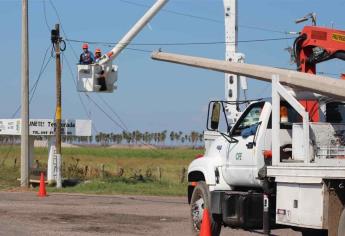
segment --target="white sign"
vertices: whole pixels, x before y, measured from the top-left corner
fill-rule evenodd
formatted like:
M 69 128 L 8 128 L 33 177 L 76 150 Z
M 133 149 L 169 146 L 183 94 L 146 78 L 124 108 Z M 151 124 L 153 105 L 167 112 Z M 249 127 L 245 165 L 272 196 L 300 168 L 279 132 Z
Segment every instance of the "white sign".
M 91 128 L 92 120 L 76 120 L 68 119 L 61 121 L 61 135 L 74 136 L 91 136 Z M 55 121 L 51 119 L 30 119 L 29 124 L 29 135 L 46 136 L 50 136 L 55 135 L 56 125 Z M 21 119 L 0 119 L 0 135 L 21 135 Z

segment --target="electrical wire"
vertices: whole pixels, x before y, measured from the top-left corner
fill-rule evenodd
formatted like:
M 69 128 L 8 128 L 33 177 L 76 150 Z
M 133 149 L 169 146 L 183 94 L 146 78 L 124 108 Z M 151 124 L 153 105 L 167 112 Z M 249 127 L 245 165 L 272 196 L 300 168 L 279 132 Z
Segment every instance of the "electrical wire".
M 123 131 L 129 133 L 128 129 L 126 125 L 118 114 L 102 97 L 98 95 L 98 96 L 103 102 L 112 112 L 117 118 L 120 122 L 118 122 L 97 103 L 89 94 L 85 93 L 85 95 L 88 99 L 91 102 L 110 120 L 118 127 Z M 149 144 L 139 141 L 139 143 L 152 149 L 152 150 L 156 150 L 157 147 L 155 145 Z M 71 68 L 71 66 L 67 58 L 68 57 L 65 57 L 66 63 L 72 76 L 72 79 L 74 76 L 74 74 Z M 86 110 L 86 106 L 85 105 L 82 101 L 80 96 L 78 92 L 78 95 L 82 103 L 85 110 Z M 75 80 L 73 78 L 73 80 L 77 90 L 77 85 Z M 99 133 L 96 128 L 97 127 L 92 127 L 95 129 L 96 133 Z
M 214 45 L 221 44 L 225 45 L 230 44 L 236 44 L 236 42 L 215 41 L 212 41 L 208 42 L 173 42 L 153 43 L 130 43 L 126 45 L 143 46 L 182 46 L 201 45 Z M 297 37 L 281 37 L 277 38 L 272 38 L 258 39 L 242 40 L 238 40 L 237 43 L 248 43 L 265 42 L 278 41 L 285 40 L 294 39 Z M 71 39 L 67 38 L 65 39 L 67 42 L 80 43 L 84 43 L 109 46 L 119 44 L 119 42 L 112 42 L 92 41 L 83 40 Z M 142 49 L 132 48 L 128 48 L 131 49 L 136 50 L 140 50 Z
M 30 104 L 34 96 L 40 80 L 47 67 L 51 60 L 51 58 L 49 58 L 47 62 L 45 62 L 48 52 L 50 49 L 50 45 L 46 50 L 44 55 L 43 58 L 40 70 L 36 80 L 31 88 L 30 88 L 29 93 L 30 99 L 29 97 L 29 102 Z M 15 111 L 11 116 L 11 118 L 14 118 L 17 114 L 21 108 L 21 105 L 19 105 Z
M 176 15 L 192 18 L 200 20 L 208 21 L 213 22 L 219 23 L 224 22 L 216 19 L 201 16 L 191 15 L 193 14 L 184 13 L 172 10 L 167 9 L 163 9 L 160 11 Z M 125 0 L 118 0 L 127 4 L 128 4 L 141 7 L 147 8 L 151 7 L 148 5 L 139 3 Z
M 118 127 L 123 131 L 129 133 L 128 129 L 126 125 L 121 118 L 116 112 L 105 100 L 100 97 L 102 96 L 98 96 L 114 114 L 119 120 L 121 122 L 118 122 L 101 107 L 91 96 L 86 93 L 85 94 L 85 95 L 88 99 L 91 102 L 110 120 Z M 149 144 L 139 141 L 139 143 L 152 149 L 152 150 L 156 150 L 157 147 L 155 145 Z M 66 63 L 69 69 L 72 78 L 74 78 L 74 74 L 72 70 L 71 66 L 67 58 L 68 57 L 64 57 L 66 61 Z M 78 95 L 85 110 L 86 112 L 86 107 L 84 103 L 83 103 L 79 94 L 78 92 Z M 77 89 L 77 85 L 75 79 L 73 79 L 76 89 Z M 97 128 L 93 127 L 98 134 L 99 132 L 95 129 Z M 157 152 L 160 154 L 163 154 L 161 153 Z
M 176 11 L 163 8 L 161 11 L 164 12 L 180 16 L 187 17 L 195 19 L 200 20 L 211 22 L 219 24 L 224 24 L 224 22 L 225 21 L 212 18 L 201 16 L 194 15 L 186 13 Z M 277 30 L 263 27 L 246 25 L 239 24 L 238 27 L 241 28 L 245 28 L 257 30 L 274 33 L 287 34 L 292 34 L 289 32 L 281 30 Z M 146 8 L 150 8 L 150 6 L 148 5 L 135 2 L 126 0 L 119 0 L 117 1 L 123 2 L 127 4 L 137 6 Z
M 127 130 L 118 122 L 109 115 L 100 105 L 96 102 L 95 101 L 91 96 L 87 95 L 92 103 L 107 117 L 117 126 L 122 130 L 125 131 Z
M 51 58 L 50 57 L 46 63 L 45 60 L 46 62 L 47 55 L 50 49 L 50 45 L 46 50 L 43 57 L 42 62 L 38 76 L 32 87 L 30 88 L 29 93 L 29 104 L 31 103 L 34 96 L 40 80 L 46 69 L 48 65 L 51 60 Z M 4 161 L 8 158 L 13 149 L 14 141 L 14 139 L 13 138 L 10 144 L 10 147 L 5 156 L 3 160 Z M 19 105 L 15 111 L 11 116 L 11 119 L 13 119 L 17 114 L 21 108 L 21 105 Z
M 48 32 L 50 32 L 50 28 L 47 17 L 47 16 L 46 1 L 44 0 L 42 1 L 43 5 L 42 4 L 43 8 L 44 18 L 46 26 L 47 26 Z
M 54 11 L 60 25 L 60 27 L 65 38 L 68 38 L 67 34 L 62 24 L 60 15 L 56 7 L 52 1 L 50 0 L 49 1 L 49 2 Z M 74 74 L 70 64 L 67 58 L 68 57 L 65 57 L 68 68 L 71 74 L 72 78 L 76 78 L 72 80 L 74 81 L 75 87 L 77 90 L 77 85 L 76 81 L 77 77 Z M 87 117 L 90 119 L 90 115 L 88 111 L 87 110 L 86 106 L 82 99 L 82 98 L 79 93 L 77 93 L 78 95 L 79 100 L 82 105 L 82 106 Z M 67 42 L 70 47 L 75 58 L 78 59 L 78 56 L 76 52 L 73 47 L 73 45 L 69 42 Z M 94 131 L 98 133 L 98 129 L 97 129 L 95 124 L 92 121 L 92 127 Z M 87 95 L 86 97 L 88 99 L 89 99 Z
M 87 94 L 85 94 L 87 98 L 95 104 L 104 114 L 118 126 L 123 130 L 128 132 L 126 127 L 127 127 L 116 112 L 115 113 L 114 109 L 111 109 L 113 112 L 119 119 L 124 125 L 124 127 L 117 122 L 108 114 Z M 68 38 L 66 32 L 65 32 L 61 22 L 61 18 L 60 17 L 57 9 L 53 2 L 50 0 L 49 1 L 54 10 L 59 22 L 61 28 L 63 33 L 65 36 L 67 42 L 70 43 L 67 39 Z M 72 78 L 75 78 L 69 62 L 68 61 L 66 57 L 66 61 L 69 66 L 68 66 L 72 76 Z M 73 45 L 70 45 L 74 54 L 77 59 L 78 57 L 72 46 Z M 75 80 L 73 79 L 76 88 L 77 90 L 77 85 Z M 78 97 L 79 97 L 82 104 L 83 104 L 83 103 L 79 94 L 78 92 Z M 85 103 L 82 107 L 86 108 Z M 107 105 L 110 107 L 108 103 Z M 136 50 L 138 49 L 133 49 Z M 138 50 L 140 50 L 139 48 Z
M 124 128 L 125 130 L 129 130 L 128 129 L 127 125 L 126 125 L 118 114 L 109 104 L 105 99 L 98 94 L 97 94 L 99 99 L 100 99 L 117 118 Z

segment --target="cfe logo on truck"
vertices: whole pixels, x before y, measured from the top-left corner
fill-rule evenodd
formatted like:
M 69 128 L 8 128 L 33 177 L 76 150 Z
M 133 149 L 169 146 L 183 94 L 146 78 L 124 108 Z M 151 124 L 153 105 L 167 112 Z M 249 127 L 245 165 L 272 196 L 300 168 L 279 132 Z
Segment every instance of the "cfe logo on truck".
M 242 153 L 236 153 L 236 158 L 235 156 L 236 160 L 241 160 L 242 158 Z
M 345 35 L 336 33 L 333 33 L 332 35 L 332 39 L 335 41 L 341 42 L 345 43 Z

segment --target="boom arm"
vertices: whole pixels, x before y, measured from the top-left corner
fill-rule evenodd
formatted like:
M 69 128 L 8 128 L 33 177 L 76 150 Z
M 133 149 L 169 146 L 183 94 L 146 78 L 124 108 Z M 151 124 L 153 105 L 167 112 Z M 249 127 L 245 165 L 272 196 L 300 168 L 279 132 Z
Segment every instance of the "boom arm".
M 275 68 L 271 67 L 239 63 L 228 62 L 224 61 L 205 58 L 182 55 L 160 52 L 156 52 L 151 55 L 152 59 L 175 63 L 212 70 L 225 73 L 232 73 L 248 77 L 267 82 L 271 82 L 272 78 L 271 78 L 273 74 L 279 75 L 281 84 L 288 85 L 288 86 L 302 89 L 321 94 L 341 100 L 345 100 L 345 80 L 337 80 L 332 78 L 304 73 L 288 70 Z
M 168 1 L 169 0 L 157 0 L 157 1 L 145 14 L 129 31 L 116 45 L 112 50 L 107 53 L 103 55 L 98 64 L 103 65 L 108 63 L 115 59 L 121 52 L 134 38 L 148 23 L 159 11 Z

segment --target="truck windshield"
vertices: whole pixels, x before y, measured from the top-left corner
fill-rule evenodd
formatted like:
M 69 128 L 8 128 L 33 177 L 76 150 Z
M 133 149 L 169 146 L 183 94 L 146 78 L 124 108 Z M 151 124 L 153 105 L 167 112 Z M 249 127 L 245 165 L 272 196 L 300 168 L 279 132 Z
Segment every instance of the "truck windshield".
M 326 122 L 333 123 L 345 123 L 345 103 L 337 102 L 331 102 L 327 104 L 326 105 Z
M 249 128 L 254 125 L 257 125 L 259 122 L 261 113 L 265 102 L 258 102 L 260 103 L 255 103 L 249 106 L 245 112 L 241 117 L 239 121 L 235 126 L 233 130 L 232 134 L 236 136 L 236 135 L 240 135 L 243 130 Z

